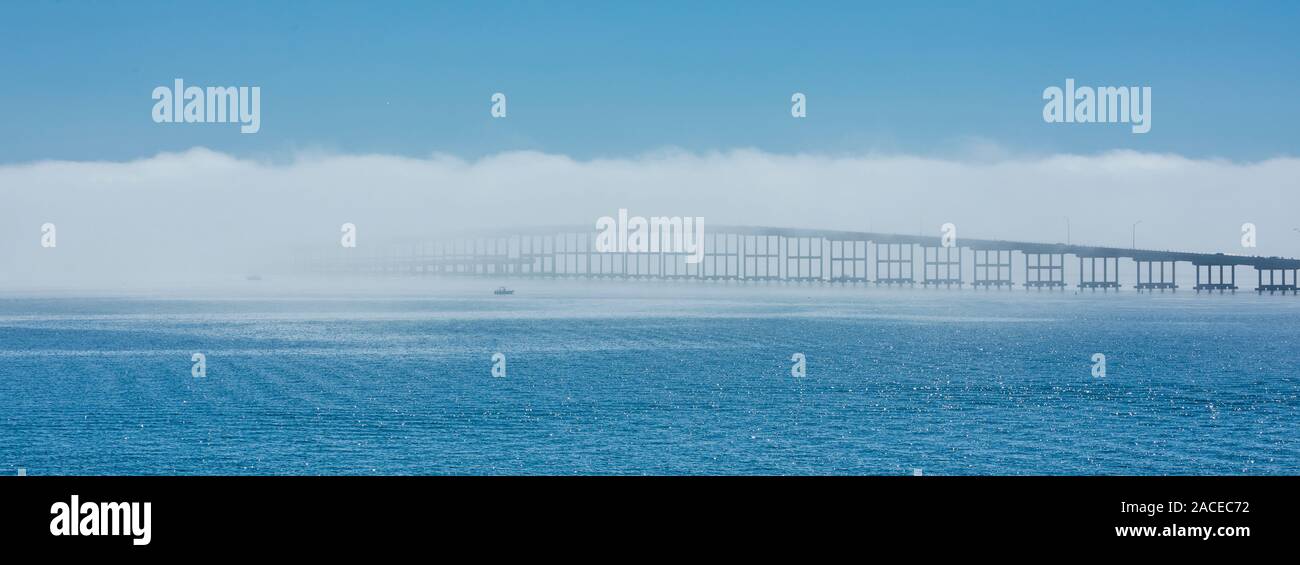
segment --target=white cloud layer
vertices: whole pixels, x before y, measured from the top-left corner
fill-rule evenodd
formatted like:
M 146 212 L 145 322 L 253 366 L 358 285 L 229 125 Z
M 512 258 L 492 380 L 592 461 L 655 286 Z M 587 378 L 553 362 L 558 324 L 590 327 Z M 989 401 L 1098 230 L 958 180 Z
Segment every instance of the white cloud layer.
M 26 286 L 56 280 L 95 286 L 106 281 L 153 277 L 179 278 L 266 271 L 309 249 L 335 250 L 343 222 L 357 224 L 360 247 L 461 228 L 595 223 L 596 218 L 628 207 L 633 215 L 704 216 L 707 225 L 740 224 L 937 234 L 940 224 L 953 221 L 960 237 L 1065 241 L 1068 215 L 1074 243 L 1128 246 L 1132 222 L 1138 221 L 1139 247 L 1240 253 L 1240 225 L 1252 221 L 1259 229 L 1257 254 L 1299 256 L 1300 158 L 1281 158 L 1245 163 L 1130 152 L 969 161 L 900 155 L 780 155 L 751 150 L 696 154 L 669 151 L 627 158 L 580 161 L 554 154 L 515 151 L 473 161 L 440 155 L 424 159 L 379 155 L 301 155 L 287 163 L 267 163 L 196 149 L 122 163 L 49 161 L 0 167 L 0 261 L 8 283 Z M 48 221 L 57 225 L 58 248 L 40 248 L 40 226 Z

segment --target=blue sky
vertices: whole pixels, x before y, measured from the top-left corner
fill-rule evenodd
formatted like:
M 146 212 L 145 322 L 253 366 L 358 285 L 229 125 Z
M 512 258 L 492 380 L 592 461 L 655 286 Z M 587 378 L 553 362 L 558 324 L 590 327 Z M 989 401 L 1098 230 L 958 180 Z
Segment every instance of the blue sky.
M 749 147 L 777 153 L 890 153 L 958 156 L 990 146 L 1017 154 L 1094 153 L 1122 149 L 1249 161 L 1300 154 L 1300 35 L 1298 2 L 1099 2 L 892 2 L 888 3 L 632 2 L 329 3 L 325 2 L 9 2 L 0 7 L 0 98 L 6 110 L 0 122 L 0 163 L 48 159 L 121 160 L 202 146 L 232 154 L 273 159 L 306 151 L 423 155 L 442 151 L 468 158 L 524 148 L 586 158 L 634 155 L 673 147 L 699 152 Z M 262 132 L 242 136 L 234 126 L 154 124 L 150 91 L 179 77 L 192 85 L 262 86 Z M 1149 134 L 1133 135 L 1126 126 L 1045 124 L 1041 91 L 1069 77 L 1086 86 L 1137 85 L 1153 87 L 1153 128 Z M 509 95 L 509 118 L 494 121 L 489 115 L 490 95 L 498 90 Z M 808 118 L 791 119 L 789 96 L 796 90 L 808 94 Z

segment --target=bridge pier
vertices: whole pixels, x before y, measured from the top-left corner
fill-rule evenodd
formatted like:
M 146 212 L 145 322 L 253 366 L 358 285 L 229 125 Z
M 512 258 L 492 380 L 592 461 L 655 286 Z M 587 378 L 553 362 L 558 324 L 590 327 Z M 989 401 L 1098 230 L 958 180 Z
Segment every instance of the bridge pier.
M 1118 291 L 1120 287 L 1119 278 L 1119 256 L 1079 256 L 1079 289 L 1089 289 L 1093 290 L 1100 289 L 1106 292 L 1113 288 Z M 1098 264 L 1099 258 L 1101 262 L 1099 273 Z M 1085 259 L 1088 264 L 1085 268 Z M 1086 273 L 1088 277 L 1084 278 Z
M 579 253 L 582 257 L 586 268 L 584 274 L 585 278 L 589 279 L 597 279 L 601 274 L 601 268 L 602 266 L 600 254 L 595 251 L 595 234 L 582 234 L 582 241 L 579 245 Z
M 676 256 L 671 250 L 671 243 L 663 241 L 662 233 L 659 240 L 650 239 L 647 252 L 640 254 L 646 256 L 645 267 L 645 277 L 649 279 L 667 279 L 676 278 L 678 270 L 675 262 Z M 668 273 L 670 264 L 673 268 L 673 274 Z
M 543 236 L 543 252 L 543 272 L 553 279 L 557 278 L 559 272 L 557 251 L 559 246 L 560 234 L 553 234 L 549 236 Z
M 574 250 L 568 233 L 559 233 L 554 236 L 555 273 L 556 278 L 565 278 L 573 275 L 576 270 L 576 254 Z
M 520 248 L 519 253 L 521 261 L 520 275 L 523 276 L 533 277 L 538 275 L 541 265 L 544 261 L 543 254 L 539 249 L 543 247 L 540 237 L 533 235 L 526 235 L 520 237 Z M 444 273 L 446 266 L 444 265 Z
M 467 269 L 468 274 L 478 275 L 483 271 L 484 267 L 481 260 L 482 256 L 481 247 L 482 241 L 476 238 L 466 239 Z
M 780 236 L 768 235 L 745 236 L 745 244 L 743 251 L 744 270 L 741 277 L 746 280 L 760 280 L 767 281 L 779 279 L 780 275 Z
M 1255 290 L 1260 294 L 1266 291 L 1272 294 L 1279 291 L 1284 295 L 1288 292 L 1295 294 L 1297 293 L 1297 269 L 1257 267 L 1258 284 Z M 1287 271 L 1291 272 L 1290 283 L 1287 282 Z M 1265 284 L 1264 272 L 1268 273 L 1268 283 Z
M 1217 290 L 1221 293 L 1226 290 L 1234 293 L 1238 288 L 1235 283 L 1235 265 L 1219 263 L 1209 264 L 1203 264 L 1193 263 L 1196 270 L 1196 284 L 1194 288 L 1198 294 L 1202 290 L 1209 292 Z M 1225 280 L 1224 267 L 1228 267 L 1230 278 Z M 1203 267 L 1205 272 L 1204 282 L 1202 282 L 1202 271 Z M 1217 268 L 1217 282 L 1215 282 L 1216 266 Z
M 786 237 L 786 280 L 797 281 L 818 281 L 824 279 L 823 264 L 823 245 L 824 239 L 819 237 L 796 237 Z
M 1176 261 L 1152 260 L 1135 259 L 1136 269 L 1136 282 L 1135 287 L 1138 292 L 1159 290 L 1163 292 L 1166 290 L 1175 291 L 1178 287 L 1176 283 Z M 1144 264 L 1146 273 L 1145 280 L 1143 276 Z M 1154 265 L 1159 264 L 1158 271 Z M 1168 271 L 1165 264 L 1169 264 Z
M 962 275 L 962 251 L 960 247 L 950 247 L 922 245 L 923 257 L 923 287 L 938 286 L 942 285 L 946 288 L 956 285 L 959 289 L 963 284 Z
M 867 240 L 828 240 L 830 245 L 830 280 L 845 283 L 867 282 Z
M 714 281 L 732 278 L 743 278 L 741 271 L 743 264 L 742 253 L 743 237 L 736 234 L 714 232 L 705 236 L 703 261 L 697 265 L 699 269 L 699 275 L 706 280 Z
M 603 252 L 595 250 L 595 245 L 594 238 L 590 238 L 591 244 L 588 248 L 588 261 L 590 276 L 597 279 L 616 276 L 616 268 L 620 263 L 621 259 L 617 253 L 611 252 Z
M 885 284 L 891 286 L 895 284 L 912 286 L 915 282 L 913 264 L 913 245 L 909 243 L 877 243 L 875 244 L 876 258 L 876 285 Z M 885 251 L 881 253 L 882 245 Z
M 462 260 L 462 255 L 460 247 L 460 243 L 457 239 L 452 239 L 443 246 L 442 257 L 442 274 L 459 274 L 461 267 Z
M 1000 288 L 1005 287 L 1009 289 L 1013 287 L 1012 274 L 1012 251 L 1008 249 L 992 249 L 972 248 L 973 258 L 973 280 L 972 284 L 974 288 Z M 990 259 L 990 252 L 994 254 Z
M 455 241 L 447 241 L 440 244 L 436 252 L 437 262 L 436 273 L 444 275 L 455 272 Z
M 1047 253 L 1037 252 L 1031 253 L 1022 251 L 1025 261 L 1025 284 L 1026 290 L 1032 288 L 1053 290 L 1058 288 L 1063 290 L 1066 285 L 1064 281 L 1064 253 Z
M 627 265 L 626 270 L 626 277 L 641 280 L 650 280 L 655 275 L 651 271 L 652 259 L 653 255 L 646 252 L 624 252 Z
M 486 274 L 495 275 L 503 275 L 505 271 L 505 267 L 508 262 L 508 241 L 506 242 L 505 251 L 502 250 L 502 238 L 497 237 L 493 237 L 484 240 L 484 246 L 485 264 L 484 269 Z

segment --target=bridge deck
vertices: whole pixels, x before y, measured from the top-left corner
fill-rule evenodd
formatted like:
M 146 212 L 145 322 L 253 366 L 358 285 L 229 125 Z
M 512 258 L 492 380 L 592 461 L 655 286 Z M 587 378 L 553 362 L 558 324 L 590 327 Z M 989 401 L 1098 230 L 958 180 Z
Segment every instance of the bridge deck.
M 1080 257 L 1104 257 L 1127 258 L 1145 261 L 1177 261 L 1203 265 L 1239 265 L 1259 268 L 1286 269 L 1300 268 L 1300 259 L 1229 254 L 1127 248 L 1070 244 L 964 238 L 959 238 L 956 243 L 963 248 L 983 250 L 1002 250 L 1049 254 L 1068 254 Z M 708 227 L 708 233 L 723 233 L 731 235 L 819 238 L 834 241 L 853 241 L 883 243 L 908 244 L 926 247 L 942 247 L 941 237 L 873 232 L 796 228 L 721 225 Z M 483 237 L 505 237 L 512 236 L 596 233 L 594 228 L 586 226 L 554 226 L 542 227 L 473 230 L 461 235 Z
M 871 282 L 888 285 L 962 286 L 966 281 L 979 288 L 1013 286 L 1013 252 L 1019 252 L 1023 276 L 1020 285 L 1029 288 L 1061 289 L 1072 285 L 1065 279 L 1065 254 L 1079 257 L 1079 289 L 1119 288 L 1119 258 L 1136 261 L 1136 289 L 1178 289 L 1176 262 L 1187 262 L 1196 266 L 1196 290 L 1236 290 L 1236 266 L 1254 267 L 1259 273 L 1259 290 L 1295 292 L 1300 259 L 1227 254 L 985 239 L 959 238 L 945 249 L 941 237 L 854 231 L 744 226 L 708 226 L 699 263 L 690 263 L 688 253 L 666 249 L 644 253 L 595 251 L 596 230 L 586 225 L 463 231 L 433 240 L 408 241 L 380 255 L 348 249 L 332 256 L 325 270 L 339 268 L 382 273 L 455 274 L 656 279 L 750 280 L 829 282 Z M 968 263 L 962 257 L 964 249 L 970 249 L 974 259 Z

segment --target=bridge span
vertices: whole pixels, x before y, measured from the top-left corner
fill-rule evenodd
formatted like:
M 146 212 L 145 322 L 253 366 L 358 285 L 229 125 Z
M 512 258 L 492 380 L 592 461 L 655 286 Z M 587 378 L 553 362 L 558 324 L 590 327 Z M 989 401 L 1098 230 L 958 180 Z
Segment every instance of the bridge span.
M 960 238 L 945 246 L 942 237 L 854 231 L 743 226 L 710 226 L 704 235 L 702 261 L 689 263 L 690 252 L 672 250 L 668 244 L 655 245 L 650 252 L 597 251 L 594 228 L 567 226 L 468 231 L 436 238 L 398 242 L 378 254 L 359 253 L 357 249 L 342 249 L 339 256 L 312 260 L 313 271 L 419 275 L 475 275 L 521 277 L 811 282 L 939 287 L 1012 288 L 1063 290 L 1072 284 L 1081 290 L 1120 290 L 1120 272 L 1127 271 L 1136 291 L 1174 291 L 1179 288 L 1177 273 L 1180 262 L 1195 270 L 1194 291 L 1236 292 L 1238 267 L 1254 269 L 1257 293 L 1296 293 L 1300 259 L 1050 243 Z M 1067 256 L 1077 263 L 1077 282 L 1066 280 Z

